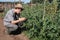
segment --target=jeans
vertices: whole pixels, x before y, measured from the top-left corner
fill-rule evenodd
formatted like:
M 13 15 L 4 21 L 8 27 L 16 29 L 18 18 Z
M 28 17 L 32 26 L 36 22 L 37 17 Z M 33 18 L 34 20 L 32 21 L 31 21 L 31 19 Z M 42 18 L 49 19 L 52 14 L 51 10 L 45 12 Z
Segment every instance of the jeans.
M 7 24 L 9 25 L 5 25 L 6 29 L 7 29 L 8 33 L 12 33 L 10 32 L 14 31 L 18 29 L 18 26 L 14 24 Z

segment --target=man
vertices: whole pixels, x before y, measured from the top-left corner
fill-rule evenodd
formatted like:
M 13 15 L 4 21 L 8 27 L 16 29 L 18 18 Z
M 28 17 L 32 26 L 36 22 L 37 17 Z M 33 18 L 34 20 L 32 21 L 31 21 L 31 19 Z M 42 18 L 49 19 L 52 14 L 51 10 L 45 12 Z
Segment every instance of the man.
M 18 30 L 20 26 L 21 28 L 20 23 L 26 20 L 26 18 L 25 17 L 21 18 L 20 17 L 21 11 L 23 11 L 23 8 L 21 4 L 16 4 L 14 9 L 9 10 L 4 18 L 4 25 L 7 29 L 7 31 L 10 35 L 12 31 L 13 32 L 17 30 L 17 28 Z

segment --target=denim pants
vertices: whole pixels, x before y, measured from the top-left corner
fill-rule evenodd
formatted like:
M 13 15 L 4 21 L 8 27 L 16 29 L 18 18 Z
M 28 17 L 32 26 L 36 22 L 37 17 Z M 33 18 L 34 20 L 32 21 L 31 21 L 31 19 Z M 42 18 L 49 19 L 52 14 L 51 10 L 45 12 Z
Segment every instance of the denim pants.
M 17 30 L 18 26 L 14 24 L 9 24 L 4 26 L 6 27 L 6 28 L 8 32 L 9 33 L 13 31 Z

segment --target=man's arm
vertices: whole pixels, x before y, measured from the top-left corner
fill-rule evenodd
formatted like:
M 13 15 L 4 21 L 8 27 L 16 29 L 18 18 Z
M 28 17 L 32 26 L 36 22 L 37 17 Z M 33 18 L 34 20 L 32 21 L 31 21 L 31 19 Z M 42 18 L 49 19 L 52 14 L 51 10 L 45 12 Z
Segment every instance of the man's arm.
M 19 20 L 14 20 L 16 21 L 11 21 L 12 25 L 13 24 L 20 22 Z
M 4 20 L 9 22 L 13 24 L 24 21 L 27 19 L 25 18 L 19 18 L 18 20 L 14 20 L 13 15 L 14 14 L 10 11 L 8 11 L 4 19 Z
M 16 20 L 10 22 L 13 24 L 24 21 L 27 19 L 25 18 L 19 18 L 19 20 Z

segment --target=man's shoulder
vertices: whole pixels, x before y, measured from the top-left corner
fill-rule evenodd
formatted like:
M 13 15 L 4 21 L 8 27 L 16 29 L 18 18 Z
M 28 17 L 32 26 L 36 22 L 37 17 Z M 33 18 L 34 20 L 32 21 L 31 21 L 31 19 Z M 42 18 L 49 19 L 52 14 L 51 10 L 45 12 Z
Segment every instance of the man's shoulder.
M 7 16 L 8 15 L 15 13 L 12 11 L 15 9 L 11 9 L 7 12 Z
M 14 9 L 10 9 L 7 13 L 8 13 L 12 12 L 12 14 Z

